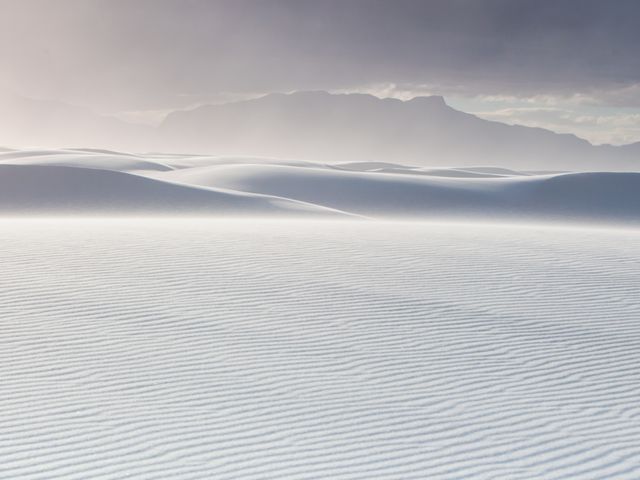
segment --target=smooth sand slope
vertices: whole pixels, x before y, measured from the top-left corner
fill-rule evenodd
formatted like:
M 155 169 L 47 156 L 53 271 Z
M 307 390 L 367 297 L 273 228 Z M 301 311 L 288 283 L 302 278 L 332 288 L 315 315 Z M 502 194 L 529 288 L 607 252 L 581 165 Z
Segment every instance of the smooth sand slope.
M 97 159 L 56 154 L 51 156 L 47 155 L 31 157 L 10 158 L 0 163 L 0 213 L 12 215 L 99 214 L 123 215 L 142 214 L 171 214 L 180 213 L 190 215 L 208 214 L 213 215 L 227 214 L 238 215 L 295 216 L 304 215 L 341 216 L 346 214 L 327 208 L 295 200 L 248 192 L 240 192 L 195 186 L 181 185 L 129 173 L 134 167 L 155 167 L 154 163 L 100 156 Z
M 640 222 L 640 172 L 519 172 L 499 167 L 431 168 L 409 167 L 394 163 L 362 162 L 339 164 L 322 164 L 296 160 L 151 154 L 145 156 L 86 149 L 82 150 L 24 151 L 8 151 L 0 153 L 0 213 L 50 213 L 103 212 L 115 214 L 146 213 L 179 213 L 209 214 L 362 216 L 372 218 L 453 218 L 564 221 L 630 223 Z
M 163 221 L 14 220 L 0 222 L 0 319 L 0 479 L 335 479 L 581 479 L 640 479 L 640 232 L 369 222 L 281 222 Z

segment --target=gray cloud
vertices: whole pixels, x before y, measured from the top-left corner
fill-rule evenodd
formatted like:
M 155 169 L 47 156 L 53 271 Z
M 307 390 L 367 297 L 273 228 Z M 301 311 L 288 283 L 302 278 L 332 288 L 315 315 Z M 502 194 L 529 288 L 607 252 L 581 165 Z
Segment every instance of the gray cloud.
M 0 0 L 0 15 L 4 20 L 0 38 L 3 88 L 29 96 L 51 98 L 86 105 L 104 111 L 132 111 L 177 108 L 233 94 L 306 89 L 345 89 L 390 82 L 405 85 L 428 85 L 443 92 L 455 91 L 470 95 L 570 95 L 582 91 L 601 102 L 638 102 L 636 84 L 640 83 L 640 58 L 636 52 L 640 37 L 637 20 L 640 16 L 640 2 L 623 0 L 608 2 L 589 0 L 441 0 L 437 1 L 321 0 L 223 1 L 185 0 Z

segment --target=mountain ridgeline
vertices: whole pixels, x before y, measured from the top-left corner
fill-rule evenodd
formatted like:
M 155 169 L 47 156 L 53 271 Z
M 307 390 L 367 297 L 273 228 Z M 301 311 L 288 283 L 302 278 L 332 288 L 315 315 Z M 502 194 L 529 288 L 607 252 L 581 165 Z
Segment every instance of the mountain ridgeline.
M 440 96 L 418 97 L 411 100 L 383 99 L 364 94 L 331 94 L 324 92 L 299 92 L 291 94 L 272 94 L 256 99 L 228 104 L 204 106 L 192 110 L 170 113 L 160 127 L 165 149 L 182 151 L 186 144 L 190 150 L 229 155 L 256 155 L 302 159 L 326 162 L 395 162 L 425 166 L 443 166 L 494 165 L 520 169 L 559 170 L 640 170 L 640 143 L 623 147 L 596 146 L 571 134 L 558 134 L 544 129 L 510 125 L 486 120 L 450 108 Z

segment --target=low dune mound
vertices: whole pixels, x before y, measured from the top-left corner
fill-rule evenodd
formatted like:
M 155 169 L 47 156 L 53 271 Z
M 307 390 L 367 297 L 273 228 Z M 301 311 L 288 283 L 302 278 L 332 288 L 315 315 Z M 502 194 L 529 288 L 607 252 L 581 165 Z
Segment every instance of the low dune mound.
M 290 198 L 364 215 L 402 216 L 434 213 L 481 212 L 493 207 L 494 200 L 487 193 L 484 183 L 457 185 L 440 178 L 430 178 L 414 175 L 342 171 L 326 168 L 303 168 L 275 165 L 229 164 L 221 166 L 196 168 L 171 172 L 161 177 L 183 183 L 274 195 Z
M 161 160 L 123 153 L 88 149 L 72 149 L 70 150 L 30 151 L 19 151 L 0 153 L 0 165 L 42 165 L 76 167 L 120 171 L 165 171 L 173 169 Z
M 640 220 L 640 173 L 594 172 L 551 175 L 537 182 L 533 191 L 527 203 L 527 207 L 533 211 L 543 211 L 561 216 L 573 216 L 603 218 L 607 217 L 634 220 Z
M 337 214 L 338 212 L 297 201 L 256 194 L 224 191 L 176 184 L 121 172 L 60 166 L 34 165 L 0 165 L 0 212 L 4 214 L 25 213 L 110 213 L 117 214 L 170 213 L 177 212 L 199 214 L 266 214 L 270 215 L 293 214 Z

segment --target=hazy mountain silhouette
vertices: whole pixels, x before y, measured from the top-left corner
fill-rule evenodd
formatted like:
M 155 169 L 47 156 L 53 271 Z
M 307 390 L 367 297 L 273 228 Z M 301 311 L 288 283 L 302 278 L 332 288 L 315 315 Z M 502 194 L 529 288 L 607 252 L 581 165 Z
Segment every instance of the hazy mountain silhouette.
M 35 99 L 5 94 L 0 96 L 0 145 L 27 147 L 89 147 L 136 151 L 150 148 L 157 134 L 152 128 L 122 121 L 113 117 L 99 115 L 89 109 L 56 101 Z
M 272 94 L 256 99 L 219 105 L 207 105 L 192 110 L 171 112 L 160 127 L 161 142 L 165 150 L 238 155 L 257 155 L 303 159 L 327 162 L 375 161 L 422 165 L 496 165 L 524 169 L 579 170 L 640 170 L 640 143 L 622 147 L 596 146 L 571 134 L 558 134 L 545 129 L 509 125 L 482 119 L 449 107 L 441 96 L 417 97 L 411 100 L 383 99 L 364 94 L 330 94 L 326 92 L 298 92 L 291 94 Z

